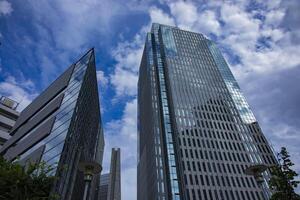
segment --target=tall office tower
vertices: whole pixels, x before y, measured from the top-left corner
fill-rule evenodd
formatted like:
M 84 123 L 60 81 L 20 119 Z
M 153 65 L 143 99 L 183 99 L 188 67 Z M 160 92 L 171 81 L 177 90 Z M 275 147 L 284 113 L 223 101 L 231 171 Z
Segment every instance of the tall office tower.
M 43 159 L 47 164 L 56 166 L 53 172 L 57 177 L 52 188 L 52 192 L 59 195 L 61 199 L 82 199 L 84 192 L 84 183 L 83 174 L 78 169 L 79 163 L 93 161 L 101 162 L 100 158 L 103 151 L 103 135 L 101 125 L 99 102 L 96 73 L 94 49 L 90 49 L 86 54 L 73 64 L 60 76 L 29 105 L 22 111 L 11 132 L 12 136 L 3 146 L 0 150 L 0 153 L 8 160 L 15 160 L 18 156 L 19 162 L 25 165 L 30 162 L 39 162 Z M 93 191 L 89 190 L 91 195 Z
M 111 159 L 110 172 L 106 174 L 102 174 L 100 178 L 100 183 L 99 196 L 100 198 L 94 200 L 121 200 L 121 183 L 120 164 L 120 148 L 113 148 L 112 151 Z
M 1 96 L 0 99 L 0 149 L 4 143 L 11 137 L 9 133 L 10 131 L 13 127 L 16 121 L 19 116 L 19 112 L 16 111 L 18 104 L 17 102 L 7 97 L 3 96 Z
M 139 72 L 138 93 L 138 153 L 137 194 L 138 200 L 229 200 L 258 200 L 267 199 L 269 194 L 266 183 L 258 184 L 253 177 L 244 173 L 246 168 L 260 164 L 270 165 L 276 162 L 272 152 L 259 126 L 227 64 L 216 45 L 201 34 L 182 30 L 177 28 L 153 23 L 151 31 L 147 36 Z M 265 180 L 269 174 L 266 170 L 263 174 Z

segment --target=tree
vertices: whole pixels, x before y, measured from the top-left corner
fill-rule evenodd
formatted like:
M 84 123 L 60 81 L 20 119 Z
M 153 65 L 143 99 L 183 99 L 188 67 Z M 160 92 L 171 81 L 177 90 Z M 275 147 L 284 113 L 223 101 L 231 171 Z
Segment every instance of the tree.
M 49 166 L 44 162 L 37 164 L 29 164 L 26 168 L 22 166 L 16 162 L 7 162 L 4 158 L 0 156 L 0 200 L 8 199 L 17 200 L 21 200 L 48 199 L 56 199 L 57 197 L 56 195 L 52 195 L 49 197 L 50 192 L 55 176 L 48 175 L 53 171 L 53 167 Z
M 269 185 L 272 191 L 275 191 L 272 195 L 270 200 L 300 200 L 300 196 L 294 192 L 294 187 L 295 189 L 300 182 L 300 181 L 296 181 L 295 178 L 298 174 L 290 168 L 294 165 L 290 159 L 290 156 L 285 147 L 282 147 L 280 152 L 278 155 L 278 164 L 270 168 L 271 174 L 271 178 L 269 182 Z

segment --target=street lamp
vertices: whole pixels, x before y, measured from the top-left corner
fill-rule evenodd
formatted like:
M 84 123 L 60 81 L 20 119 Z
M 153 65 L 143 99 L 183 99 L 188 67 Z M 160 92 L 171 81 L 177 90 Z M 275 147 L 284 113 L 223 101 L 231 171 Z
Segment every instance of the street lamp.
M 85 186 L 84 191 L 83 200 L 87 200 L 88 194 L 87 196 L 88 192 L 89 186 L 92 180 L 93 175 L 98 174 L 101 172 L 102 168 L 100 164 L 94 161 L 89 161 L 91 162 L 83 162 L 79 163 L 79 167 L 78 165 L 79 171 L 80 171 L 84 173 L 84 178 Z
M 255 179 L 259 187 L 262 189 L 264 196 L 265 199 L 268 199 L 266 192 L 265 190 L 264 192 L 264 188 L 263 185 L 264 179 L 262 173 L 268 169 L 268 166 L 267 166 L 263 164 L 256 164 L 258 165 L 254 165 L 249 167 L 245 169 L 245 174 L 248 175 L 254 176 Z

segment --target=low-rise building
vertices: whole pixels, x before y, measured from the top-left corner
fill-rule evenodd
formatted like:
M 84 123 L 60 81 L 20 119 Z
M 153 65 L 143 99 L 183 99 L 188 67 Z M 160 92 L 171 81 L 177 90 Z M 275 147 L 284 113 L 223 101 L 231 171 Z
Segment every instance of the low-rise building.
M 0 99 L 0 149 L 4 143 L 11 137 L 10 135 L 10 131 L 11 131 L 15 123 L 19 116 L 19 112 L 15 110 L 19 104 L 15 101 L 7 97 L 3 96 L 1 96 Z

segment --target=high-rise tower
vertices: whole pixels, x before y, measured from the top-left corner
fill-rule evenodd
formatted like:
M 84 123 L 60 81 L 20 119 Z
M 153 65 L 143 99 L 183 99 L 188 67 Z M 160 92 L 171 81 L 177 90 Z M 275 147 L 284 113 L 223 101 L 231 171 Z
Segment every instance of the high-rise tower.
M 153 23 L 151 31 L 147 36 L 139 73 L 138 92 L 138 157 L 137 192 L 138 200 L 198 200 L 202 199 L 209 200 L 260 200 L 268 198 L 268 189 L 265 181 L 260 188 L 253 176 L 245 175 L 245 169 L 259 164 L 268 165 L 276 162 L 272 152 L 259 126 L 227 64 L 216 45 L 201 34 L 182 30 L 177 28 Z M 265 180 L 270 176 L 267 171 L 262 174 Z
M 52 187 L 52 193 L 58 194 L 61 200 L 73 199 L 82 199 L 85 184 L 84 182 L 83 173 L 79 171 L 79 163 L 84 162 L 97 161 L 101 165 L 104 144 L 100 113 L 98 90 L 96 75 L 95 59 L 94 50 L 92 49 L 73 64 L 46 89 L 29 105 L 22 111 L 13 128 L 10 133 L 13 136 L 4 144 L 0 150 L 5 159 L 12 161 L 18 158 L 21 164 L 40 162 L 42 160 L 51 165 L 55 166 L 53 173 L 58 177 Z M 90 195 L 93 196 L 93 191 L 90 189 Z M 92 188 L 96 188 L 93 181 Z
M 106 174 L 101 175 L 100 180 L 99 194 L 100 200 L 121 200 L 121 168 L 120 157 L 121 155 L 120 148 L 113 148 L 112 151 L 111 157 L 110 172 Z

